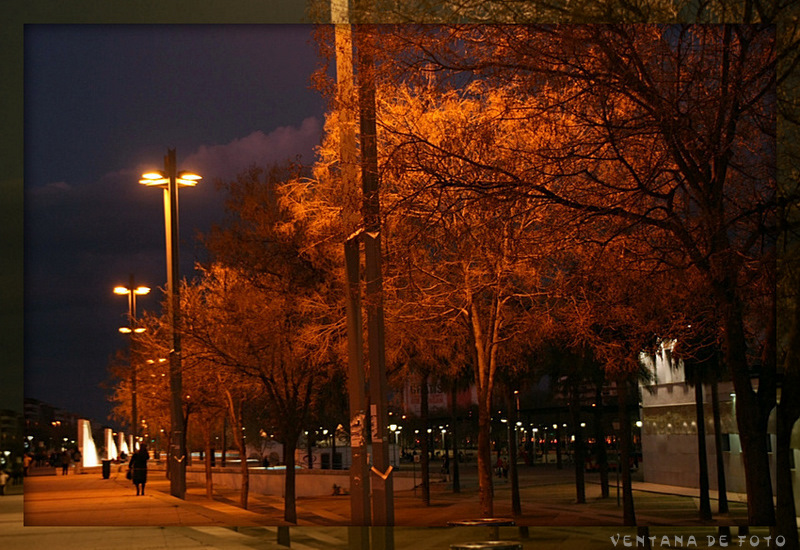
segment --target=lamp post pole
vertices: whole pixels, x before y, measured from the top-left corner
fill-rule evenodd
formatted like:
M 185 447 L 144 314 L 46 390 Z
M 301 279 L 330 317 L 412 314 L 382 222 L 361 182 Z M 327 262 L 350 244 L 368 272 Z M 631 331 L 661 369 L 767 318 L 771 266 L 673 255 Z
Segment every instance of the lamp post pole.
M 167 312 L 170 328 L 171 347 L 169 355 L 170 405 L 171 428 L 168 458 L 168 467 L 171 495 L 184 500 L 186 489 L 186 448 L 185 417 L 183 409 L 181 362 L 181 344 L 180 335 L 181 325 L 179 284 L 178 195 L 179 185 L 194 186 L 201 177 L 196 175 L 177 171 L 176 155 L 174 149 L 169 149 L 165 159 L 165 168 L 163 172 L 152 172 L 143 175 L 139 183 L 163 188 L 165 222 L 167 277 Z
M 363 358 L 363 335 L 360 293 L 360 256 L 358 235 L 359 225 L 359 210 L 356 133 L 355 128 L 355 102 L 356 96 L 354 86 L 352 29 L 349 25 L 348 2 L 333 2 L 332 7 L 332 21 L 335 25 L 337 88 L 337 102 L 340 112 L 340 157 L 344 202 L 342 210 L 342 225 L 345 236 L 344 248 L 346 284 L 345 288 L 348 347 L 348 384 L 351 452 L 350 485 L 351 524 L 348 529 L 349 547 L 353 550 L 369 550 L 370 546 L 368 527 L 371 523 L 370 510 L 370 482 L 367 458 L 366 416 L 367 410 L 366 385 Z
M 129 283 L 128 287 L 119 286 L 114 289 L 114 292 L 119 295 L 127 294 L 128 300 L 128 320 L 129 326 L 120 330 L 124 333 L 127 332 L 130 336 L 130 346 L 129 350 L 130 356 L 131 378 L 131 428 L 132 442 L 130 452 L 133 452 L 138 438 L 137 388 L 137 374 L 134 345 L 134 334 L 144 331 L 136 326 L 137 311 L 136 308 L 136 296 L 149 293 L 150 289 L 147 287 L 135 287 L 134 275 L 130 273 Z
M 169 355 L 170 405 L 171 430 L 169 459 L 170 483 L 171 496 L 184 499 L 186 489 L 185 432 L 183 428 L 185 423 L 183 408 L 181 362 L 180 315 L 178 229 L 178 194 L 176 160 L 176 151 L 170 148 L 165 158 L 165 174 L 168 180 L 167 187 L 164 191 L 164 199 L 167 275 L 167 306 L 170 323 L 171 347 Z

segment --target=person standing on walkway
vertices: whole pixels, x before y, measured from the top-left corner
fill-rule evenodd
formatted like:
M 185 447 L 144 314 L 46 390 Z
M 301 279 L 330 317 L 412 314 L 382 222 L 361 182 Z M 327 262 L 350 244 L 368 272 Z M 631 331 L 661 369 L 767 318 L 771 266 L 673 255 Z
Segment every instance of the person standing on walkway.
M 68 450 L 64 450 L 61 454 L 61 459 L 62 475 L 67 475 L 68 473 L 70 463 L 71 459 L 70 454 Z
M 5 490 L 7 482 L 10 476 L 8 475 L 4 469 L 0 469 L 0 495 L 5 495 Z
M 147 462 L 149 459 L 149 454 L 146 445 L 142 444 L 139 449 L 139 450 L 132 454 L 129 464 L 129 468 L 131 475 L 132 482 L 136 485 L 137 496 L 144 495 L 147 475 Z

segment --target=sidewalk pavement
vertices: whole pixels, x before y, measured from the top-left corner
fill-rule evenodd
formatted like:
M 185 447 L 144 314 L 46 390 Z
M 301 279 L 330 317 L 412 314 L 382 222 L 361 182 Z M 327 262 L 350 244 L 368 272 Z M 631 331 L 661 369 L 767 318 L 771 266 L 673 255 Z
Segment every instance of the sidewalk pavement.
M 104 480 L 99 473 L 61 476 L 30 476 L 25 479 L 25 525 L 221 525 L 230 526 L 288 525 L 283 519 L 283 497 L 249 493 L 248 511 L 239 507 L 239 490 L 215 486 L 214 501 L 206 498 L 204 486 L 189 482 L 185 501 L 172 497 L 163 471 L 151 470 L 148 480 L 146 496 L 136 497 L 133 485 L 124 477 L 124 469 L 116 466 L 109 479 Z M 609 498 L 602 499 L 598 474 L 587 474 L 586 504 L 577 504 L 573 470 L 540 465 L 520 468 L 520 496 L 523 514 L 515 518 L 517 525 L 613 526 L 622 524 L 622 507 L 617 505 L 615 480 L 612 475 Z M 395 524 L 399 526 L 445 527 L 452 520 L 479 517 L 477 471 L 473 468 L 463 468 L 460 494 L 452 493 L 452 483 L 438 481 L 441 476 L 432 476 L 430 506 L 423 502 L 421 489 L 414 491 L 396 491 L 394 495 Z M 704 526 L 697 518 L 699 493 L 697 489 L 653 484 L 636 481 L 633 486 L 637 520 L 640 525 L 667 526 Z M 350 523 L 350 501 L 347 495 L 296 499 L 298 525 L 319 526 L 342 526 Z M 510 485 L 507 479 L 495 479 L 494 516 L 512 517 Z M 729 494 L 730 513 L 715 517 L 715 524 L 734 525 L 746 521 L 745 495 Z
M 0 499 L 0 527 L 26 546 L 35 539 L 57 540 L 60 548 L 114 548 L 133 544 L 148 548 L 285 548 L 277 545 L 277 525 L 283 525 L 283 498 L 251 493 L 248 511 L 237 506 L 239 491 L 215 488 L 214 501 L 205 498 L 205 487 L 189 484 L 185 501 L 171 496 L 163 471 L 150 471 L 146 495 L 136 496 L 134 487 L 124 476 L 124 471 L 114 470 L 109 480 L 96 473 L 61 475 L 35 475 L 25 478 L 24 510 L 13 511 L 15 499 L 22 506 L 20 495 Z M 621 527 L 622 512 L 616 501 L 616 488 L 612 485 L 610 498 L 601 499 L 596 476 L 587 475 L 587 504 L 575 504 L 574 472 L 547 466 L 520 469 L 522 515 L 515 518 L 517 525 L 529 526 L 530 539 L 522 539 L 519 527 L 500 527 L 500 538 L 520 541 L 526 550 L 577 547 L 587 550 L 613 547 L 610 536 L 636 532 Z M 395 548 L 447 549 L 451 543 L 486 539 L 490 534 L 486 527 L 445 528 L 448 520 L 478 518 L 477 474 L 466 467 L 462 473 L 462 492 L 454 495 L 451 483 L 432 482 L 430 506 L 423 503 L 420 490 L 395 492 Z M 682 529 L 703 538 L 717 532 L 716 524 L 732 524 L 746 520 L 746 510 L 739 495 L 730 495 L 731 514 L 716 517 L 713 525 L 697 521 L 697 502 L 692 490 L 637 482 L 633 493 L 638 524 L 661 527 L 658 533 Z M 298 527 L 291 527 L 292 548 L 347 548 L 350 501 L 348 495 L 297 499 Z M 511 517 L 509 482 L 495 478 L 495 517 Z M 78 530 L 68 526 L 86 526 Z

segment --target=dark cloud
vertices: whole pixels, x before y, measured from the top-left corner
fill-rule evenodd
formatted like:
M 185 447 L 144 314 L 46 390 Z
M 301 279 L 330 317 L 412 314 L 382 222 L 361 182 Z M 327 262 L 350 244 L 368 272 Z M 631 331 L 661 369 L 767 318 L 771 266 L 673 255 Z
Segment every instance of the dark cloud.
M 109 357 L 127 341 L 116 332 L 127 311 L 127 302 L 111 290 L 134 274 L 138 283 L 152 287 L 154 292 L 140 301 L 141 309 L 159 310 L 166 273 L 162 191 L 137 184 L 142 172 L 162 167 L 167 148 L 176 148 L 179 169 L 195 170 L 205 177 L 197 187 L 180 190 L 181 274 L 191 276 L 194 262 L 203 257 L 194 237 L 224 218 L 224 197 L 217 191 L 213 180 L 231 178 L 254 163 L 263 165 L 299 155 L 309 162 L 320 139 L 324 100 L 309 87 L 309 78 L 317 64 L 309 26 L 294 25 L 92 26 L 29 25 L 25 33 L 26 117 L 24 210 L 25 394 L 104 420 L 110 406 L 98 384 L 105 379 Z
M 320 120 L 315 117 L 309 117 L 302 122 L 299 127 L 287 126 L 280 127 L 267 134 L 260 130 L 254 132 L 242 138 L 238 138 L 224 145 L 202 146 L 194 153 L 188 156 L 185 162 L 186 166 L 197 167 L 199 172 L 218 178 L 231 178 L 253 164 L 264 166 L 300 155 L 309 162 L 314 148 L 320 143 L 322 128 Z

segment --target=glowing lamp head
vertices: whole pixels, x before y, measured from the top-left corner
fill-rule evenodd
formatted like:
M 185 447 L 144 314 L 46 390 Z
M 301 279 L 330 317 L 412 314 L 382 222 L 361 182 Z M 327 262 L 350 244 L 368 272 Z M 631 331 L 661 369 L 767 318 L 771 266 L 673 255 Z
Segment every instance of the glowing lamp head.
M 140 179 L 139 183 L 144 185 L 151 186 L 166 186 L 169 181 L 164 173 L 160 171 L 151 171 L 141 175 L 142 179 Z
M 149 287 L 141 286 L 137 287 L 134 289 L 130 289 L 124 286 L 118 286 L 113 289 L 115 294 L 122 295 L 126 295 L 132 292 L 137 295 L 145 295 L 149 293 L 151 289 Z
M 188 186 L 193 186 L 197 185 L 197 182 L 203 178 L 201 176 L 190 172 L 183 171 L 178 174 L 177 181 L 179 185 Z
M 142 174 L 139 183 L 147 186 L 167 188 L 169 179 L 163 171 L 153 171 Z M 182 171 L 177 174 L 176 182 L 178 186 L 196 186 L 198 181 L 203 178 L 201 176 L 191 172 L 186 171 Z

